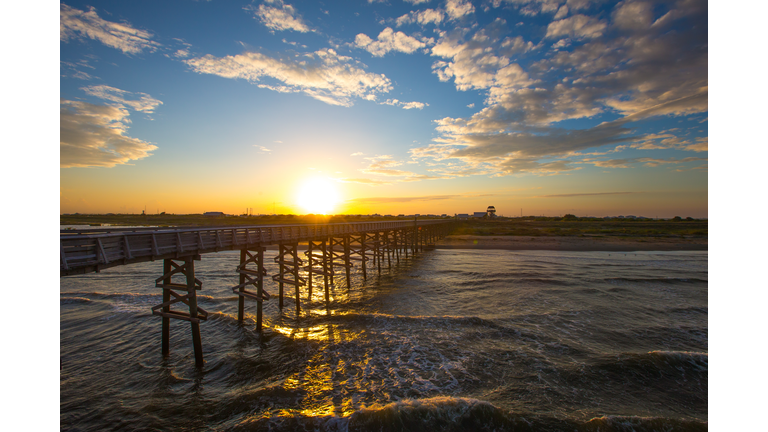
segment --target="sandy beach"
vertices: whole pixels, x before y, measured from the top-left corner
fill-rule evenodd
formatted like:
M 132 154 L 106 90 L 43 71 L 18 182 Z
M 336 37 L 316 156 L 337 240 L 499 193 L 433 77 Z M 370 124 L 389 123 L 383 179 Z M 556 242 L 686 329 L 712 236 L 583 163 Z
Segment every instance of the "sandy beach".
M 708 238 L 693 238 L 629 237 L 625 238 L 619 237 L 559 237 L 498 236 L 450 235 L 434 244 L 437 249 L 490 249 L 513 250 L 553 250 L 576 251 L 615 251 L 619 252 L 642 251 L 708 251 Z

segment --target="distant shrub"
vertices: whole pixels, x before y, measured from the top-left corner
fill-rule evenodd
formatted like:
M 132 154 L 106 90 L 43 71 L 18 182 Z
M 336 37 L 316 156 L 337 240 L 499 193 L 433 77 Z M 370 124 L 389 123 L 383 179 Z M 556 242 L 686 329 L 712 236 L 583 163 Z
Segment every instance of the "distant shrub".
M 676 222 L 678 221 L 682 221 L 682 218 L 680 216 L 676 216 L 671 220 Z

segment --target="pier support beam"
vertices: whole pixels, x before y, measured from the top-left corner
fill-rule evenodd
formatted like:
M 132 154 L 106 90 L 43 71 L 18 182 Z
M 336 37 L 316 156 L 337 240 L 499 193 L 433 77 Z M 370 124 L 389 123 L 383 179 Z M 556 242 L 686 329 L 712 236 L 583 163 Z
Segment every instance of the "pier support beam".
M 320 240 L 310 240 L 308 243 L 308 249 L 306 253 L 308 264 L 304 269 L 309 272 L 307 280 L 309 289 L 309 299 L 311 300 L 312 294 L 313 274 L 322 274 L 324 278 L 324 289 L 326 302 L 329 301 L 329 276 L 331 276 L 329 266 L 331 259 L 326 239 Z
M 273 281 L 278 282 L 280 287 L 279 296 L 279 306 L 282 311 L 283 303 L 283 284 L 295 285 L 295 294 L 296 314 L 298 318 L 301 309 L 300 304 L 300 287 L 306 283 L 305 279 L 299 276 L 300 267 L 304 264 L 298 255 L 298 243 L 279 243 L 279 253 L 274 259 L 279 267 L 279 273 L 273 276 Z
M 350 244 L 350 236 L 344 236 L 344 256 L 346 275 L 347 287 L 350 288 L 351 286 L 351 277 L 350 270 L 352 266 L 350 262 L 350 255 L 351 251 Z
M 370 259 L 370 254 L 368 253 L 371 249 L 370 244 L 367 240 L 368 234 L 366 233 L 362 233 L 358 235 L 349 235 L 350 251 L 350 255 L 358 255 L 349 257 L 350 260 L 361 261 L 361 268 L 364 280 L 367 280 L 367 263 Z M 356 248 L 351 245 L 356 242 L 359 246 Z
M 329 251 L 330 259 L 329 263 L 330 277 L 331 284 L 333 284 L 334 279 L 333 278 L 335 274 L 334 267 L 344 267 L 346 272 L 347 280 L 347 286 L 350 287 L 350 270 L 351 266 L 350 261 L 349 236 L 345 236 L 343 237 L 329 238 Z
M 168 355 L 170 351 L 170 318 L 185 320 L 191 323 L 192 340 L 196 366 L 200 367 L 204 366 L 201 337 L 199 323 L 207 319 L 208 313 L 197 305 L 196 293 L 202 286 L 202 282 L 194 276 L 194 260 L 200 260 L 199 254 L 178 259 L 165 259 L 163 265 L 163 275 L 155 281 L 156 287 L 163 288 L 163 303 L 152 308 L 152 314 L 162 317 L 161 349 L 163 355 Z M 172 310 L 170 306 L 180 302 L 188 306 L 189 313 L 177 310 Z M 184 275 L 185 279 L 184 283 L 173 283 L 173 275 Z M 183 296 L 175 291 L 188 291 Z
M 256 330 L 260 332 L 262 329 L 263 316 L 262 311 L 263 301 L 269 300 L 270 296 L 264 289 L 263 279 L 267 274 L 264 264 L 264 252 L 266 248 L 259 246 L 252 248 L 242 249 L 240 263 L 236 270 L 240 276 L 240 284 L 232 288 L 233 292 L 239 296 L 238 307 L 238 321 L 242 323 L 244 316 L 244 301 L 246 297 L 257 301 L 257 309 Z M 256 291 L 250 291 L 246 290 L 250 286 L 255 287 Z M 247 268 L 250 263 L 253 267 Z

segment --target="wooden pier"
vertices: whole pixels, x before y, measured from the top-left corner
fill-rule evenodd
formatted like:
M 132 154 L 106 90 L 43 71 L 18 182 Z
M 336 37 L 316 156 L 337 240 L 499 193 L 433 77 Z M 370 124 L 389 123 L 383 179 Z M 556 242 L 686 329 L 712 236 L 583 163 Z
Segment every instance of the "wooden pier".
M 170 353 L 170 318 L 190 321 L 196 365 L 203 366 L 200 322 L 207 320 L 208 312 L 197 305 L 196 293 L 202 289 L 202 281 L 195 277 L 194 262 L 200 260 L 203 254 L 229 250 L 240 250 L 240 262 L 235 268 L 240 283 L 231 289 L 238 295 L 238 321 L 243 321 L 246 298 L 256 302 L 256 330 L 262 331 L 262 303 L 272 298 L 265 286 L 267 272 L 264 266 L 264 252 L 269 245 L 278 246 L 278 253 L 274 260 L 278 265 L 278 273 L 270 277 L 277 286 L 278 307 L 282 310 L 285 286 L 294 286 L 296 313 L 301 313 L 300 287 L 307 286 L 311 298 L 314 276 L 322 274 L 325 299 L 329 301 L 329 287 L 336 277 L 344 275 L 349 287 L 353 262 L 360 263 L 362 277 L 366 278 L 369 270 L 381 273 L 384 260 L 388 269 L 394 260 L 399 263 L 402 254 L 406 258 L 431 247 L 449 232 L 453 220 L 404 221 L 225 227 L 166 228 L 106 228 L 79 230 L 60 230 L 60 276 L 90 273 L 111 267 L 163 259 L 163 273 L 154 283 L 163 291 L 163 303 L 151 308 L 152 314 L 162 317 L 162 355 Z M 299 242 L 308 246 L 303 258 L 299 256 Z M 185 310 L 170 308 L 180 303 L 187 306 Z

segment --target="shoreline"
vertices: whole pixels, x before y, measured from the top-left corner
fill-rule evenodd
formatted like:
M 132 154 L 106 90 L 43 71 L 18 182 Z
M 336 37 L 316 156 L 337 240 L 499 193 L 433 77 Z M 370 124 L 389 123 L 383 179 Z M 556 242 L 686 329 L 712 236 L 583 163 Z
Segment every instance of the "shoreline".
M 557 237 L 541 236 L 537 237 L 529 236 L 484 236 L 462 235 L 451 235 L 435 243 L 435 249 L 486 249 L 509 250 L 547 250 L 628 252 L 639 251 L 708 251 L 708 238 L 666 238 L 652 237 L 648 238 L 634 237 Z

